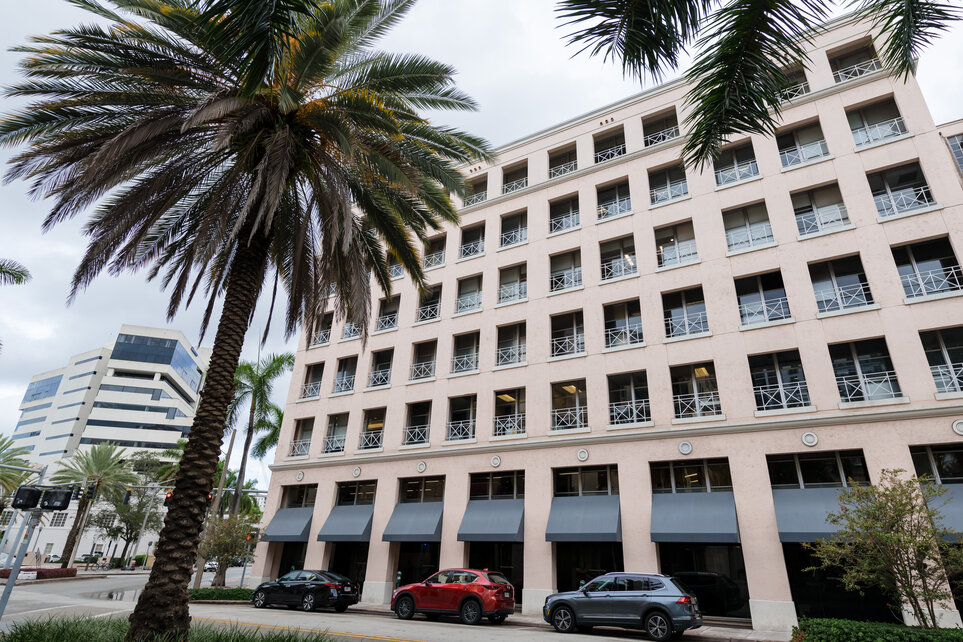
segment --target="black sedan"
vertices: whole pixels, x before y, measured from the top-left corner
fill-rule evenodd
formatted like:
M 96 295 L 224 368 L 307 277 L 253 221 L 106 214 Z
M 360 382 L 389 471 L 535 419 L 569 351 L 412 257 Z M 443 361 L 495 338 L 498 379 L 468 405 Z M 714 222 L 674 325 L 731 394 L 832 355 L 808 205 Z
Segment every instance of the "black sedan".
M 256 588 L 252 595 L 251 600 L 255 607 L 260 608 L 271 605 L 282 605 L 291 608 L 299 608 L 305 611 L 312 611 L 319 607 L 333 607 L 336 612 L 343 612 L 351 605 L 359 601 L 359 586 L 343 575 L 328 571 L 318 571 L 296 570 L 288 573 L 273 581 L 263 583 Z

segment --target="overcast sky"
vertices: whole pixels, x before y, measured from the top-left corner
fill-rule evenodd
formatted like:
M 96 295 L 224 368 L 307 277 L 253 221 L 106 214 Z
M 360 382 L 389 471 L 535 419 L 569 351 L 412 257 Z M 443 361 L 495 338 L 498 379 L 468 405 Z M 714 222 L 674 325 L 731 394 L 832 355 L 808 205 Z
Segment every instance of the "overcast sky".
M 443 114 L 438 120 L 485 137 L 497 146 L 640 91 L 638 82 L 623 78 L 620 69 L 585 56 L 571 59 L 572 50 L 564 47 L 553 13 L 553 0 L 423 0 L 382 44 L 390 51 L 421 53 L 457 67 L 459 85 L 481 104 L 478 113 Z M 24 183 L 0 185 L 0 257 L 15 259 L 29 267 L 34 277 L 30 285 L 0 288 L 0 336 L 5 344 L 0 357 L 0 433 L 10 434 L 18 418 L 17 408 L 31 375 L 64 365 L 69 356 L 104 344 L 114 337 L 122 323 L 178 328 L 196 343 L 202 307 L 181 311 L 170 324 L 166 319 L 166 297 L 155 284 L 147 284 L 140 273 L 116 278 L 102 276 L 68 308 L 65 303 L 70 278 L 85 246 L 79 221 L 64 224 L 44 236 L 39 230 L 48 205 L 28 199 Z M 17 3 L 6 0 L 0 30 L 0 85 L 14 83 L 19 55 L 6 51 L 32 36 L 90 20 L 85 13 L 60 0 L 33 0 Z M 937 123 L 963 118 L 963 76 L 959 61 L 963 60 L 963 27 L 956 27 L 922 56 L 918 77 Z M 263 305 L 245 344 L 243 359 L 254 359 L 265 315 Z M 273 330 L 264 351 L 295 350 L 296 340 L 286 341 L 279 330 Z M 266 485 L 269 474 L 266 465 L 252 461 L 253 473 Z M 279 384 L 278 403 L 283 403 L 288 383 Z M 9 102 L 1 105 L 4 113 L 18 106 Z M 5 151 L 0 156 L 4 164 L 11 154 Z M 203 343 L 211 345 L 212 334 Z

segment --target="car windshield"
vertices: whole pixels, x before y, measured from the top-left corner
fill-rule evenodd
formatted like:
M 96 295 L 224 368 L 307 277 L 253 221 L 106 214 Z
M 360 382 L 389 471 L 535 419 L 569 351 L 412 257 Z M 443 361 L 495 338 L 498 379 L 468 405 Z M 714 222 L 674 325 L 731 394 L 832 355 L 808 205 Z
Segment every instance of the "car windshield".
M 298 578 L 300 571 L 292 571 L 278 578 L 278 581 L 292 581 Z
M 493 583 L 498 584 L 510 584 L 509 580 L 501 573 L 493 572 L 489 572 L 487 575 L 488 580 Z
M 337 582 L 343 583 L 346 582 L 350 583 L 350 579 L 347 577 L 338 573 L 330 571 L 319 571 L 318 574 Z

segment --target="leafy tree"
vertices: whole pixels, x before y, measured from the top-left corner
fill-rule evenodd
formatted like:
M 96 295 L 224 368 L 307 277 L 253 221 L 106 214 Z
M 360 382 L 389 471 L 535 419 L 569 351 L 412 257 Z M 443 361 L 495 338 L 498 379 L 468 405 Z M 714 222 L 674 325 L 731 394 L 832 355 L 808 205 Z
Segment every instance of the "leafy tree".
M 131 617 L 130 639 L 186 636 L 190 626 L 187 587 L 212 484 L 244 337 L 267 278 L 286 300 L 285 332 L 313 326 L 328 305 L 367 329 L 371 282 L 390 292 L 389 256 L 403 265 L 416 285 L 425 286 L 418 252 L 426 238 L 445 221 L 459 220 L 447 193 L 468 193 L 458 166 L 491 156 L 486 142 L 454 129 L 430 124 L 421 110 L 472 110 L 476 104 L 453 85 L 453 68 L 417 55 L 390 55 L 373 48 L 413 5 L 413 0 L 73 0 L 104 23 L 63 29 L 19 47 L 24 81 L 4 91 L 8 98 L 28 98 L 29 104 L 0 120 L 0 145 L 25 147 L 12 160 L 7 176 L 31 181 L 31 192 L 52 202 L 44 230 L 91 209 L 83 229 L 90 243 L 72 281 L 72 299 L 105 269 L 114 274 L 144 268 L 171 290 L 170 316 L 200 291 L 208 298 L 205 327 L 220 296 L 223 300 L 204 390 L 180 467 L 152 573 Z M 338 293 L 329 304 L 326 294 L 333 283 Z
M 162 502 L 158 490 L 145 488 L 132 488 L 128 504 L 123 503 L 124 491 L 115 491 L 104 493 L 102 501 L 98 502 L 99 510 L 92 515 L 89 523 L 111 540 L 122 540 L 124 544 L 120 557 L 126 559 L 130 545 L 137 541 L 142 534 L 142 527 L 147 526 L 143 532 L 158 532 L 163 524 L 161 508 Z M 145 480 L 141 479 L 138 485 Z
M 28 467 L 28 462 L 26 458 L 29 452 L 26 448 L 17 445 L 15 440 L 8 436 L 0 436 L 0 464 L 13 466 Z M 20 486 L 25 478 L 25 472 L 0 467 L 0 494 L 7 495 Z
M 899 603 L 909 607 L 918 623 L 927 628 L 937 627 L 936 608 L 951 608 L 953 598 L 948 578 L 963 572 L 963 551 L 959 534 L 944 525 L 940 508 L 947 502 L 939 499 L 948 491 L 928 477 L 919 479 L 905 476 L 904 470 L 883 470 L 877 485 L 869 486 L 852 486 L 840 493 L 840 512 L 828 514 L 826 521 L 840 529 L 832 538 L 818 541 L 810 547 L 822 567 L 842 567 L 842 582 L 848 590 L 876 587 Z
M 236 514 L 223 519 L 215 517 L 207 524 L 200 548 L 201 555 L 206 559 L 216 561 L 218 565 L 218 570 L 212 586 L 224 586 L 223 579 L 227 569 L 233 560 L 250 554 L 256 541 L 256 537 L 251 537 L 252 533 L 257 533 L 257 522 L 246 515 Z M 222 578 L 218 584 L 217 577 Z
M 256 431 L 262 434 L 254 444 L 251 452 L 254 457 L 258 459 L 263 459 L 271 449 L 276 448 L 278 444 L 284 416 L 283 409 L 276 405 L 270 404 L 262 418 L 256 426 Z
M 15 261 L 7 259 L 0 258 L 0 285 L 19 284 L 25 283 L 30 280 L 31 276 L 30 272 L 23 266 Z M 2 342 L 0 342 L 0 349 L 2 349 Z
M 657 79 L 679 67 L 681 55 L 694 45 L 698 53 L 686 76 L 692 87 L 686 98 L 692 112 L 686 122 L 689 135 L 682 152 L 686 162 L 700 167 L 717 156 L 721 146 L 737 133 L 774 133 L 783 104 L 783 92 L 792 82 L 787 71 L 809 66 L 804 46 L 822 32 L 822 25 L 838 3 L 833 0 L 776 0 L 769 2 L 739 0 L 723 3 L 710 0 L 559 0 L 556 7 L 564 26 L 573 28 L 567 40 L 581 50 L 621 61 L 625 72 Z M 878 31 L 877 45 L 883 65 L 904 77 L 915 70 L 915 61 L 923 49 L 963 16 L 959 7 L 931 0 L 856 0 L 856 15 Z

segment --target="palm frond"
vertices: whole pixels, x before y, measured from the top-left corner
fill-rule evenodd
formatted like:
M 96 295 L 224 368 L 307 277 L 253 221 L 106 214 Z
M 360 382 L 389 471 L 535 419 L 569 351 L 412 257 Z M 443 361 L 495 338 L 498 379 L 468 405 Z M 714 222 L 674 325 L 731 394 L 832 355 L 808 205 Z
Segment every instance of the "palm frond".
M 963 11 L 959 6 L 927 0 L 856 0 L 857 12 L 860 17 L 870 23 L 880 32 L 878 52 L 883 63 L 886 67 L 904 76 L 915 72 L 916 61 L 924 49 L 951 27 L 953 23 L 963 18 Z
M 30 280 L 31 275 L 28 269 L 19 263 L 13 260 L 0 258 L 0 285 L 21 284 L 25 283 Z

